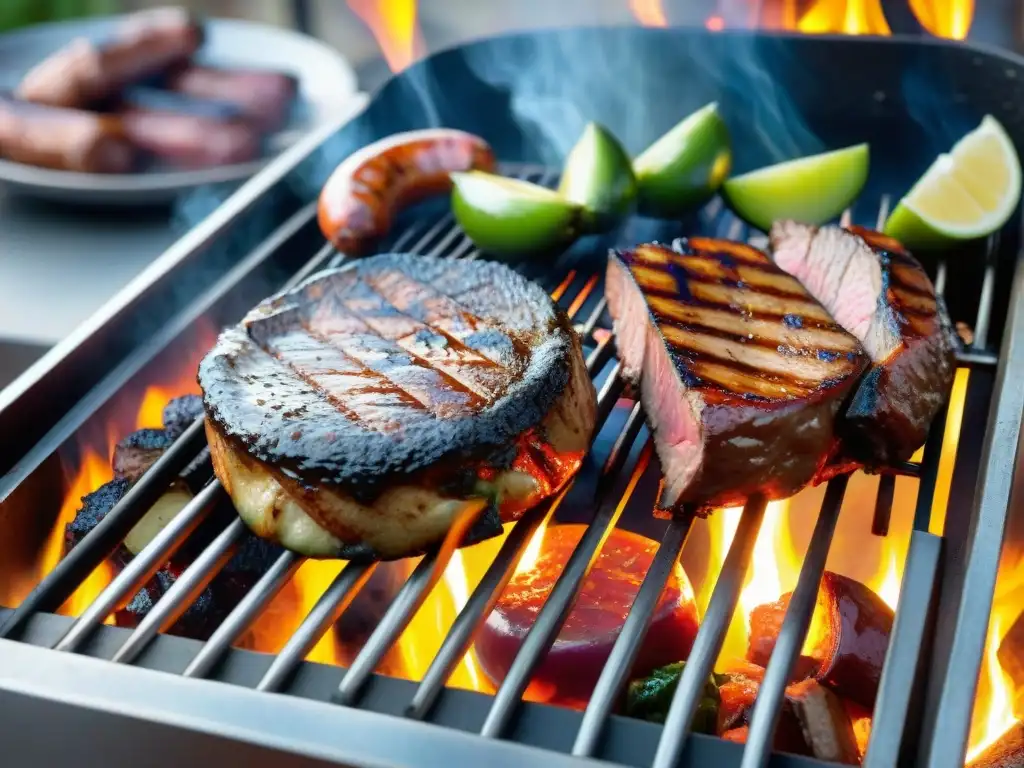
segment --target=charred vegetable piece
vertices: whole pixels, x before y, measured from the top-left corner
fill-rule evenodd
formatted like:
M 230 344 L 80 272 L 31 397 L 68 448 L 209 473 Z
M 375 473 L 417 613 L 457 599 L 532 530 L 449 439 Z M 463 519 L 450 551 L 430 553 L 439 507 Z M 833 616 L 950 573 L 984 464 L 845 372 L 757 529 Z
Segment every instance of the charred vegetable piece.
M 452 210 L 457 221 L 467 235 L 479 249 L 494 255 L 508 257 L 526 257 L 553 253 L 568 245 L 579 233 L 582 207 L 548 188 L 522 180 L 476 171 L 453 174 Z
M 821 760 L 837 763 L 856 765 L 861 757 L 851 721 L 838 697 L 813 679 L 809 679 L 786 687 L 785 698 L 794 713 L 812 755 Z
M 626 714 L 633 717 L 659 723 L 664 722 L 685 666 L 685 662 L 677 662 L 655 670 L 649 676 L 631 681 L 628 688 L 625 709 Z M 710 734 L 717 733 L 719 702 L 718 686 L 727 679 L 724 675 L 711 674 L 708 678 L 691 727 L 696 732 Z
M 661 218 L 680 218 L 708 201 L 715 193 L 729 174 L 732 164 L 729 132 L 715 102 L 688 116 L 660 138 L 633 161 L 633 168 L 639 187 L 639 209 L 641 214 Z
M 144 428 L 136 431 L 119 441 L 115 447 L 112 461 L 115 477 L 127 479 L 131 483 L 136 482 L 163 453 L 172 442 L 163 429 Z
M 203 413 L 202 396 L 189 394 L 173 399 L 166 405 L 162 413 L 164 428 L 171 441 L 175 440 L 191 426 Z
M 495 157 L 489 145 L 478 136 L 452 129 L 432 129 L 400 133 L 373 143 L 354 153 L 340 164 L 325 183 L 318 200 L 318 222 L 323 235 L 340 251 L 348 255 L 363 255 L 371 244 L 389 231 L 392 219 L 404 206 L 433 195 L 448 192 L 453 185 L 448 173 L 478 169 L 492 172 L 496 167 Z
M 873 708 L 893 620 L 893 611 L 878 595 L 861 583 L 830 571 L 825 571 L 820 586 L 810 636 L 814 644 L 813 656 L 819 663 L 813 677 L 840 695 L 868 709 Z M 787 593 L 777 602 L 759 606 L 750 613 L 750 635 L 747 659 L 759 665 L 766 665 L 775 644 L 791 594 Z
M 606 540 L 557 639 L 535 670 L 531 691 L 535 697 L 570 706 L 581 706 L 590 695 L 657 549 L 657 542 L 616 528 Z M 555 525 L 546 530 L 539 558 L 533 567 L 514 575 L 476 638 L 475 648 L 481 667 L 492 681 L 503 680 L 540 608 L 586 529 L 585 525 Z M 697 612 L 689 580 L 678 563 L 665 587 L 632 670 L 634 677 L 641 677 L 688 654 L 697 630 Z
M 606 232 L 630 214 L 636 202 L 637 186 L 629 156 L 615 137 L 602 126 L 591 122 L 586 127 L 581 137 L 570 152 L 566 161 L 558 191 L 567 200 L 582 206 L 582 228 L 588 232 Z

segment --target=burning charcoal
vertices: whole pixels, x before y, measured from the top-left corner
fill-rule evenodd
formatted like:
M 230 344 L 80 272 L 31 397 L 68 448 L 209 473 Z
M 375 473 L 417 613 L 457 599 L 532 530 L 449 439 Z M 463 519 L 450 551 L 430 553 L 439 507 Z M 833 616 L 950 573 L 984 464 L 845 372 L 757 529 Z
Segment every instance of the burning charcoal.
M 745 725 L 722 733 L 721 738 L 728 741 L 741 744 L 745 744 L 747 740 L 749 732 L 749 726 Z
M 811 632 L 815 649 L 812 655 L 818 662 L 812 676 L 841 696 L 869 709 L 873 707 L 893 619 L 892 609 L 864 584 L 826 570 L 821 581 Z M 752 611 L 750 618 L 751 629 L 747 655 L 748 660 L 762 666 L 766 665 L 775 644 L 792 593 L 787 593 L 777 602 L 759 606 Z
M 650 676 L 631 681 L 627 691 L 625 709 L 626 715 L 663 724 L 686 662 L 677 662 L 655 670 Z M 718 686 L 727 680 L 726 676 L 712 674 L 707 681 L 692 724 L 692 731 L 714 735 L 717 731 L 719 704 Z
M 1016 723 L 996 741 L 985 749 L 966 765 L 970 768 L 1024 768 L 1024 724 Z
M 145 428 L 135 431 L 120 441 L 115 447 L 112 464 L 116 476 L 134 483 L 156 462 L 171 443 L 164 429 Z
M 65 554 L 69 552 L 85 538 L 127 493 L 131 483 L 124 479 L 114 479 L 101 486 L 96 490 L 82 498 L 82 507 L 77 511 L 73 520 L 65 526 L 65 539 L 64 546 Z M 123 545 L 118 547 L 111 559 L 115 566 L 123 566 L 133 557 Z
M 999 663 L 1002 669 L 1011 679 L 1015 691 L 1013 708 L 1015 716 L 1020 717 L 1024 716 L 1024 612 L 1015 621 L 1000 643 L 997 654 Z
M 168 631 L 169 634 L 205 641 L 284 550 L 248 534 L 236 553 L 221 571 L 191 604 Z M 176 581 L 183 569 L 173 564 L 161 569 L 115 617 L 118 626 L 131 628 L 137 625 Z
M 974 333 L 972 328 L 966 323 L 962 321 L 957 321 L 955 325 L 957 335 L 965 346 L 970 346 L 974 341 Z
M 203 414 L 202 396 L 190 394 L 173 399 L 165 406 L 162 416 L 165 431 L 172 442 L 182 435 L 192 423 Z
M 809 679 L 786 687 L 785 698 L 799 722 L 803 737 L 814 757 L 826 761 L 845 764 L 857 764 L 861 758 L 851 721 L 838 697 L 815 680 Z

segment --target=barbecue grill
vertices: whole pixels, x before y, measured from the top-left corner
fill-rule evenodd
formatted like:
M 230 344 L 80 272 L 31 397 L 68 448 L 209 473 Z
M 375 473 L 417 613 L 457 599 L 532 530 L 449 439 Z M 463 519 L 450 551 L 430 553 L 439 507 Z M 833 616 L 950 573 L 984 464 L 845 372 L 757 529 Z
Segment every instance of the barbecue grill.
M 375 674 L 379 662 L 440 577 L 447 552 L 424 556 L 348 669 L 304 661 L 305 655 L 352 601 L 369 566 L 347 564 L 276 657 L 231 647 L 294 574 L 301 558 L 283 553 L 205 643 L 163 634 L 225 563 L 245 532 L 240 520 L 225 526 L 135 630 L 106 626 L 102 620 L 182 545 L 224 493 L 214 480 L 113 581 L 77 619 L 54 613 L 204 446 L 201 424 L 190 427 L 111 512 L 21 603 L 0 610 L 0 739 L 16 764 L 179 764 L 190 761 L 306 766 L 591 765 L 816 765 L 813 759 L 770 753 L 785 683 L 807 631 L 847 483 L 842 476 L 829 483 L 744 746 L 687 731 L 739 595 L 766 505 L 753 500 L 744 510 L 664 728 L 612 713 L 671 565 L 684 549 L 692 520 L 657 521 L 649 514 L 659 480 L 639 405 L 624 398 L 600 286 L 607 246 L 698 233 L 765 243 L 715 201 L 684 223 L 632 220 L 615 236 L 578 243 L 554 263 L 516 266 L 552 291 L 584 335 L 588 367 L 598 388 L 600 431 L 589 462 L 560 504 L 590 524 L 495 696 L 444 687 L 551 504 L 520 519 L 455 622 L 420 683 Z M 360 115 L 292 150 L 240 190 L 85 326 L 0 396 L 0 521 L 4 531 L 0 562 L 17 561 L 20 548 L 54 523 L 39 510 L 57 509 L 60 462 L 85 424 L 175 356 L 200 322 L 230 324 L 264 296 L 346 258 L 321 242 L 312 201 L 335 164 L 357 147 L 397 131 L 443 124 L 483 135 L 515 176 L 553 185 L 553 166 L 587 119 L 601 120 L 635 152 L 692 110 L 716 98 L 731 128 L 739 171 L 792 155 L 869 140 L 873 156 L 872 178 L 845 220 L 874 227 L 930 160 L 988 112 L 997 117 L 1024 151 L 1024 59 L 983 49 L 915 38 L 867 39 L 627 28 L 548 31 L 486 40 L 434 55 L 391 80 Z M 879 482 L 878 502 L 863 524 L 885 534 L 896 476 L 916 477 L 919 489 L 898 607 L 875 711 L 866 765 L 962 765 L 1004 527 L 1015 489 L 1015 456 L 1024 401 L 1024 271 L 1018 268 L 1021 242 L 1018 218 L 985 244 L 925 262 L 952 315 L 973 328 L 973 343 L 960 350 L 960 365 L 971 368 L 944 530 L 929 532 L 946 415 L 934 423 L 921 461 L 888 468 Z M 584 713 L 520 700 L 536 661 L 555 638 L 606 530 L 629 523 L 660 539 L 660 548 Z M 439 200 L 405 213 L 382 248 L 461 259 L 480 258 Z

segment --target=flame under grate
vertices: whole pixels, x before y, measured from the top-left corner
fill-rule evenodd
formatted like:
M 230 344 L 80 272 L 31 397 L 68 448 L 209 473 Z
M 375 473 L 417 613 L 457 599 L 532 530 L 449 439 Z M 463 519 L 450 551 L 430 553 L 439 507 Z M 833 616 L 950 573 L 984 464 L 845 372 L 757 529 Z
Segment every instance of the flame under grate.
M 917 661 L 925 644 L 926 610 L 936 583 L 940 539 L 928 533 L 946 423 L 944 411 L 932 426 L 921 463 L 892 467 L 880 477 L 872 528 L 878 535 L 887 533 L 896 476 L 918 477 L 920 482 L 895 631 L 891 637 L 865 764 L 894 759 L 906 726 Z M 561 628 L 606 534 L 614 526 L 631 486 L 626 481 L 649 456 L 649 444 L 639 453 L 634 446 L 646 434 L 641 406 L 634 402 L 602 468 L 593 497 L 600 500 L 587 529 L 542 608 L 519 653 L 488 707 L 480 734 L 491 739 L 508 735 L 534 668 Z M 205 446 L 202 424 L 197 422 L 169 449 L 105 519 L 55 568 L 0 628 L 0 637 L 17 637 L 33 614 L 55 610 L 119 542 L 174 478 Z M 653 758 L 656 768 L 677 764 L 706 679 L 717 658 L 742 589 L 766 506 L 762 499 L 752 499 L 743 510 Z M 808 632 L 817 592 L 847 486 L 846 476 L 830 481 L 753 714 L 742 765 L 753 767 L 766 763 L 787 680 Z M 693 519 L 685 516 L 671 521 L 580 723 L 571 753 L 593 757 L 673 566 L 683 550 Z M 450 676 L 548 513 L 560 502 L 556 499 L 528 512 L 515 526 L 458 615 L 404 711 L 408 719 L 427 720 Z M 215 478 L 101 593 L 53 646 L 59 651 L 80 651 L 107 616 L 149 579 L 187 539 L 226 493 Z M 442 576 L 453 549 L 446 547 L 421 559 L 338 684 L 333 701 L 357 707 L 373 673 Z M 598 275 L 572 271 L 550 290 L 577 324 L 586 346 L 588 371 L 599 384 L 597 435 L 623 393 Z M 232 556 L 248 530 L 236 519 L 200 554 L 112 655 L 114 663 L 134 663 L 160 633 L 172 626 Z M 283 691 L 308 653 L 348 606 L 372 572 L 373 565 L 346 564 L 254 686 L 261 691 Z M 208 678 L 231 648 L 295 574 L 303 558 L 285 551 L 232 611 L 182 671 L 184 677 Z M 448 215 L 413 220 L 389 248 L 455 259 L 481 257 Z M 970 345 L 960 353 L 961 366 L 991 366 L 997 361 L 987 346 L 995 278 L 996 239 L 991 240 Z M 764 244 L 763 235 L 748 233 L 716 200 L 701 213 L 702 228 L 709 234 Z M 293 286 L 320 269 L 345 260 L 328 246 L 296 273 L 285 288 Z M 517 168 L 514 175 L 551 186 L 557 177 L 543 168 Z M 940 294 L 946 285 L 946 263 L 939 262 L 935 283 Z M 880 202 L 874 227 L 884 221 L 890 203 L 886 196 Z

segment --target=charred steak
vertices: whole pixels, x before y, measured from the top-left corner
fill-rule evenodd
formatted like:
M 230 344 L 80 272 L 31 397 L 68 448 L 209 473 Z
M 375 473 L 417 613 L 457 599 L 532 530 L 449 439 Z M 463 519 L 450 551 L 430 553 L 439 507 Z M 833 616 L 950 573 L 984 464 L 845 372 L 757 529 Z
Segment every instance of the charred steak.
M 620 357 L 627 376 L 640 380 L 641 397 L 666 479 L 661 503 L 668 508 L 686 502 L 705 508 L 739 503 L 757 492 L 774 499 L 790 496 L 813 479 L 833 450 L 835 415 L 867 362 L 859 342 L 839 326 L 796 280 L 775 266 L 764 253 L 747 245 L 721 240 L 693 238 L 676 241 L 672 248 L 652 244 L 610 253 L 606 290 Z
M 237 326 L 225 331 L 199 368 L 214 470 L 252 531 L 307 556 L 394 559 L 421 552 L 442 540 L 458 517 L 485 509 L 471 535 L 478 538 L 500 532 L 500 521 L 512 519 L 561 487 L 583 460 L 596 419 L 595 393 L 584 365 L 580 342 L 566 317 L 540 288 L 499 264 L 388 254 L 314 276 L 295 289 L 264 301 Z
M 955 344 L 951 326 L 925 270 L 898 242 L 879 233 L 856 227 L 845 229 L 831 225 L 818 229 L 788 221 L 775 224 L 771 236 L 776 264 L 802 282 L 844 328 L 859 339 L 873 363 L 851 397 L 839 426 L 845 454 L 869 466 L 907 460 L 924 443 L 930 423 L 947 399 L 955 372 Z

